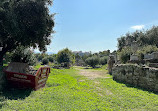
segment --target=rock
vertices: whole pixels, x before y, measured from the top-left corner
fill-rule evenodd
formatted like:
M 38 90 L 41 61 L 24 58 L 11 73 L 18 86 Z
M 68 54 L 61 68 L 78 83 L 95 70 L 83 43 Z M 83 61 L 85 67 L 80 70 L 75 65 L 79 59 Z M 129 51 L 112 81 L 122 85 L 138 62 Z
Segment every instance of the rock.
M 36 70 L 31 66 L 28 67 L 30 68 L 26 68 L 25 73 L 28 74 L 35 75 L 37 72 L 37 70 Z
M 112 74 L 112 69 L 114 65 L 115 61 L 114 56 L 110 55 L 112 56 L 109 56 L 108 65 L 108 73 L 111 74 Z

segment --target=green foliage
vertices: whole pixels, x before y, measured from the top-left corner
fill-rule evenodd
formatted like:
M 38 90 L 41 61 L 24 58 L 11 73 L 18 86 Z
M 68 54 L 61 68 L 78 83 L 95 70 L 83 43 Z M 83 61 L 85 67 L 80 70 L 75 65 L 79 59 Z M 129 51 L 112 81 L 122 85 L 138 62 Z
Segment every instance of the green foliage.
M 61 64 L 62 63 L 72 63 L 73 61 L 73 55 L 71 51 L 67 48 L 64 49 L 58 52 L 57 57 L 57 62 Z
M 87 58 L 92 56 L 93 55 L 88 55 L 84 54 L 82 57 L 82 59 L 85 63 L 86 61 Z
M 158 51 L 158 26 L 154 26 L 149 30 L 147 30 L 143 32 L 144 31 L 136 31 L 132 33 L 127 33 L 126 35 L 119 38 L 118 39 L 118 48 L 120 59 L 122 63 L 126 63 L 129 59 L 131 54 L 132 54 L 132 51 L 130 49 L 133 42 L 133 41 L 137 41 L 137 44 L 139 48 L 136 53 L 138 55 L 139 59 L 139 60 L 143 60 L 144 58 L 144 54 L 151 53 L 157 51 Z
M 110 50 L 106 50 L 98 53 L 100 57 L 109 56 L 110 54 Z
M 49 61 L 50 62 L 52 63 L 56 61 L 56 54 L 52 54 L 50 55 L 43 53 L 42 54 L 38 53 L 36 54 L 36 58 L 37 58 L 39 62 L 41 62 L 43 58 L 47 58 Z
M 132 53 L 132 51 L 130 47 L 125 47 L 127 48 L 123 48 L 120 52 L 118 52 L 120 59 L 121 62 L 123 63 L 127 63 L 128 61 L 129 59 L 130 61 L 130 56 Z
M 81 59 L 81 57 L 78 52 L 76 55 L 75 53 L 75 59 L 77 60 Z
M 78 52 L 76 55 L 75 53 L 75 64 L 79 66 L 83 65 L 82 64 L 81 60 L 82 61 L 83 61 L 80 55 L 79 54 Z
M 5 59 L 3 63 L 5 64 L 12 61 L 11 60 L 12 53 L 7 52 L 4 57 L 4 59 Z
M 49 63 L 48 57 L 47 59 L 46 57 L 42 59 L 42 64 L 45 65 Z
M 11 61 L 14 62 L 19 62 L 28 63 L 30 65 L 35 65 L 37 60 L 35 57 L 35 56 L 32 51 L 28 48 L 21 46 L 17 47 L 13 52 L 12 50 L 11 57 Z
M 54 57 L 52 56 L 48 56 L 49 63 L 50 62 L 54 62 Z
M 16 48 L 18 46 L 24 45 L 23 46 L 36 48 L 38 47 L 40 51 L 46 51 L 46 45 L 49 45 L 51 41 L 51 33 L 53 33 L 54 21 L 53 19 L 54 15 L 50 15 L 48 7 L 49 4 L 51 4 L 51 0 L 2 0 L 0 3 L 0 46 L 3 47 L 2 51 L 0 51 L 0 67 L 3 65 L 2 60 L 3 56 L 7 53 L 5 52 L 10 52 Z M 0 72 L 1 74 L 1 70 Z
M 100 64 L 103 65 L 107 64 L 108 56 L 103 56 L 105 57 L 101 57 L 100 60 Z
M 149 45 L 154 45 L 158 47 L 158 26 L 154 26 L 150 29 L 145 31 L 136 31 L 132 33 L 128 33 L 124 36 L 122 36 L 119 38 L 118 39 L 118 50 L 120 51 L 124 48 L 128 46 L 132 46 L 131 45 L 133 41 L 137 41 L 138 42 L 138 46 L 141 47 L 143 47 Z
M 145 45 L 156 45 L 158 48 L 158 26 L 153 26 L 151 29 L 146 31 L 146 36 L 145 37 L 147 40 Z
M 75 60 L 75 56 L 71 51 L 72 55 L 72 62 L 71 62 L 73 66 L 75 64 L 76 58 Z
M 82 57 L 84 57 L 77 54 L 75 56 L 75 65 L 80 66 L 85 66 L 86 65 Z
M 144 59 L 144 54 L 152 54 L 150 53 L 154 52 L 158 51 L 158 50 L 157 46 L 153 45 L 149 45 L 145 46 L 138 49 L 140 50 L 136 50 L 138 51 L 136 52 L 140 59 L 140 60 Z
M 133 41 L 139 41 L 139 43 L 138 45 L 141 45 L 141 42 L 139 40 L 141 39 L 139 38 L 144 38 L 145 35 L 146 34 L 141 31 L 136 31 L 132 33 L 126 33 L 126 35 L 119 38 L 118 39 L 118 49 L 120 52 L 123 48 L 128 47 L 130 47 L 132 45 Z
M 143 53 L 144 54 L 150 53 L 158 51 L 158 48 L 154 45 L 146 45 L 148 46 L 144 46 L 141 50 Z
M 99 57 L 97 56 L 91 56 L 93 57 L 88 57 L 86 60 L 86 64 L 94 68 L 95 68 L 95 66 L 99 64 Z
M 101 51 L 97 53 L 92 54 L 91 52 L 88 54 L 84 53 L 86 54 L 80 55 L 77 53 L 75 55 L 75 59 L 76 61 L 75 62 L 77 66 L 86 66 L 87 63 L 86 62 L 87 59 L 91 57 L 96 56 L 100 59 L 101 59 L 100 63 L 98 64 L 105 65 L 107 63 L 107 59 L 106 59 L 110 54 L 110 50 L 103 50 L 105 51 Z
M 43 61 L 41 60 L 45 57 L 41 54 L 37 54 L 39 55 L 37 57 L 38 61 Z
M 117 39 L 118 41 L 118 50 L 121 51 L 124 46 L 125 48 L 125 43 L 126 45 L 125 41 L 126 41 L 124 36 L 121 37 Z
M 10 0 L 12 1 L 7 1 L 1 6 L 2 10 L 0 11 L 0 15 L 4 16 L 1 18 L 0 16 L 1 21 L 0 26 L 1 28 L 0 33 L 0 37 L 2 40 L 0 43 L 4 48 L 3 44 L 7 44 L 7 46 L 10 50 L 13 49 L 19 44 L 26 46 L 31 46 L 35 48 L 38 44 L 39 49 L 41 50 L 45 50 L 45 45 L 47 45 L 50 43 L 50 39 L 52 38 L 49 37 L 52 32 L 52 29 L 54 25 L 54 22 L 52 18 L 53 16 L 54 15 L 50 15 L 48 9 L 47 5 L 44 5 L 48 2 L 39 1 L 35 0 L 36 1 L 28 0 Z

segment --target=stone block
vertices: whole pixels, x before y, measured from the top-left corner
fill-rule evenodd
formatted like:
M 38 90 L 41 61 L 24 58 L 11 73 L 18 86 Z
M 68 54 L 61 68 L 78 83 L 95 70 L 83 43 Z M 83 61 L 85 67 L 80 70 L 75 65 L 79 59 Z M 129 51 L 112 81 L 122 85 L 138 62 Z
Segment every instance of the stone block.
M 152 53 L 153 59 L 158 59 L 158 52 L 154 52 Z
M 150 54 L 145 54 L 144 57 L 144 59 L 151 59 L 152 57 L 152 55 Z
M 139 59 L 137 55 L 130 55 L 130 61 L 138 61 Z
M 149 63 L 149 67 L 151 67 L 158 68 L 158 63 Z

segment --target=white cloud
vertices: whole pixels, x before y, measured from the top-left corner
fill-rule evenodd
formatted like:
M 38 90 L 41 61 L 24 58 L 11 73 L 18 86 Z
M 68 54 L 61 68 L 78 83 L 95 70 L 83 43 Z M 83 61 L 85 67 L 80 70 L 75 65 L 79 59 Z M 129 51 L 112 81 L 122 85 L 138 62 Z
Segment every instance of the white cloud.
M 144 25 L 137 25 L 130 27 L 135 30 L 140 30 L 144 28 L 146 26 Z

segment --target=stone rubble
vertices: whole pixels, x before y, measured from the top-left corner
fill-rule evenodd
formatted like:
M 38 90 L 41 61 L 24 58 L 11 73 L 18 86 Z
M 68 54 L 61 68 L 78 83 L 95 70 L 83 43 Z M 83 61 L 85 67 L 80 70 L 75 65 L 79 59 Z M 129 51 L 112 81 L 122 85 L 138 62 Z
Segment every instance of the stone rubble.
M 37 70 L 36 70 L 31 66 L 28 67 L 30 68 L 26 68 L 25 73 L 28 74 L 35 75 L 37 72 Z

